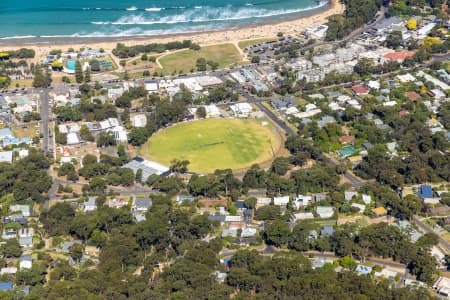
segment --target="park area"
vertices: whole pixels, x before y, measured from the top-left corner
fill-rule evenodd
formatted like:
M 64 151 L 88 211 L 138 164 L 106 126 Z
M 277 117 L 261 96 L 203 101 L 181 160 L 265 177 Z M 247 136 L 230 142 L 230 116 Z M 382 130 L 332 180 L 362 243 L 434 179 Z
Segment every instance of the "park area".
M 209 61 L 213 61 L 218 63 L 218 69 L 223 68 L 242 61 L 242 57 L 237 48 L 232 44 L 228 43 L 226 44 L 222 44 L 202 47 L 200 50 L 180 50 L 163 56 L 158 60 L 163 68 L 162 70 L 164 74 L 170 74 L 181 71 L 188 74 L 192 69 L 196 71 L 196 62 L 198 58 L 203 58 Z
M 162 130 L 153 136 L 141 149 L 142 156 L 168 166 L 173 159 L 190 161 L 188 170 L 201 173 L 211 173 L 218 169 L 228 169 L 239 170 L 249 167 L 255 163 L 266 163 L 272 160 L 282 146 L 282 137 L 268 124 L 264 127 L 260 122 L 253 120 L 231 119 L 210 119 L 184 123 Z

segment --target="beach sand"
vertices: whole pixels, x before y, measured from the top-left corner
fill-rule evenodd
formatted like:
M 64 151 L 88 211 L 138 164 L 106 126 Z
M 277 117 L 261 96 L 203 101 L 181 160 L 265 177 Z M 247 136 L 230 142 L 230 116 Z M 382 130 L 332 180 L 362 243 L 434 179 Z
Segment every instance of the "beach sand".
M 284 21 L 278 23 L 266 24 L 227 30 L 180 34 L 176 35 L 140 37 L 129 37 L 109 39 L 87 38 L 63 38 L 52 41 L 38 38 L 31 40 L 4 40 L 0 42 L 0 50 L 15 50 L 23 47 L 35 49 L 37 59 L 43 57 L 53 49 L 60 49 L 64 51 L 71 47 L 76 50 L 81 47 L 102 48 L 108 52 L 115 48 L 116 44 L 119 42 L 129 46 L 140 44 L 153 43 L 165 43 L 173 41 L 179 41 L 187 39 L 204 46 L 228 42 L 235 43 L 242 40 L 255 39 L 269 37 L 276 37 L 278 32 L 282 32 L 285 35 L 296 35 L 303 31 L 326 23 L 329 16 L 336 14 L 342 14 L 344 10 L 344 5 L 337 0 L 331 0 L 330 4 L 325 8 L 311 15 L 292 20 Z

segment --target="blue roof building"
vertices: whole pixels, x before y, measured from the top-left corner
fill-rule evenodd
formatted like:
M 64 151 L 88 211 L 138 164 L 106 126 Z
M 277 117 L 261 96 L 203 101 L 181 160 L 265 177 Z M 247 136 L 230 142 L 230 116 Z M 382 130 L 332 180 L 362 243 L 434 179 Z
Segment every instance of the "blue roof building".
M 421 198 L 423 199 L 428 198 L 433 198 L 433 194 L 432 187 L 428 185 L 421 185 L 420 188 L 420 190 L 417 195 Z
M 330 236 L 332 236 L 333 235 L 335 231 L 333 227 L 328 225 L 326 226 L 324 226 L 321 230 L 321 234 L 320 232 L 321 237 Z
M 9 291 L 13 290 L 13 283 L 11 282 L 0 282 L 0 291 Z

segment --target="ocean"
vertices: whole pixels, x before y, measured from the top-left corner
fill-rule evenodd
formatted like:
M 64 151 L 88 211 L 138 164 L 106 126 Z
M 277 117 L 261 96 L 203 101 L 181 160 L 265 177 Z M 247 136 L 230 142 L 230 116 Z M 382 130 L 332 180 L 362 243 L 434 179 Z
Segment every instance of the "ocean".
M 0 39 L 43 37 L 107 37 L 161 35 L 233 28 L 270 22 L 293 18 L 311 13 L 311 11 L 327 5 L 329 1 L 323 0 L 174 0 L 126 0 L 122 1 L 104 0 L 3 0 L 0 4 Z

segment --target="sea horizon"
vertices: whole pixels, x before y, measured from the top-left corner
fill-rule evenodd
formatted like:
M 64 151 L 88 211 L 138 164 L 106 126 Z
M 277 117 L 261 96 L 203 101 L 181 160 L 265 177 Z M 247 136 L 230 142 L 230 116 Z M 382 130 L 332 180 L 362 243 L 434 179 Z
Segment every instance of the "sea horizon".
M 33 41 L 37 39 L 48 40 L 73 38 L 78 39 L 103 39 L 114 40 L 119 38 L 178 35 L 200 32 L 210 32 L 276 23 L 308 16 L 320 12 L 329 5 L 329 1 L 304 0 L 300 1 L 285 0 L 277 1 L 254 0 L 241 3 L 235 0 L 211 1 L 206 5 L 205 1 L 191 0 L 178 0 L 169 5 L 161 5 L 162 1 L 124 1 L 114 6 L 105 0 L 89 1 L 80 1 L 76 4 L 65 0 L 59 2 L 57 8 L 51 6 L 48 0 L 43 0 L 40 5 L 34 4 L 25 4 L 7 0 L 0 10 L 0 15 L 7 16 L 0 19 L 0 34 L 0 40 L 6 41 L 23 40 Z

